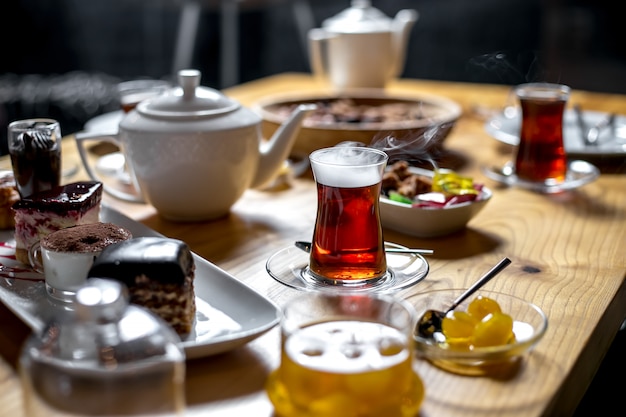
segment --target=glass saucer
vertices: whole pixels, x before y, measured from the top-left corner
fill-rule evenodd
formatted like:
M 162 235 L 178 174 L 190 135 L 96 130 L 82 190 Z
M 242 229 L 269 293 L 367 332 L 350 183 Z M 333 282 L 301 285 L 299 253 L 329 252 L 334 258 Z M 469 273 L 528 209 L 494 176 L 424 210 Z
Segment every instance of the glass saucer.
M 522 180 L 515 175 L 514 163 L 511 161 L 507 162 L 502 168 L 488 167 L 484 167 L 483 171 L 486 176 L 491 179 L 510 186 L 515 186 L 543 193 L 556 193 L 580 187 L 596 180 L 600 174 L 599 169 L 593 165 L 585 161 L 579 160 L 575 160 L 568 163 L 568 169 L 565 180 L 559 183 L 547 181 L 543 182 L 537 182 Z
M 313 277 L 308 267 L 310 254 L 294 246 L 290 246 L 274 253 L 268 260 L 266 264 L 266 269 L 270 276 L 280 283 L 294 289 L 307 291 L 326 290 L 354 292 L 371 292 L 388 293 L 398 291 L 409 287 L 421 281 L 429 273 L 429 265 L 422 255 L 407 253 L 387 253 L 388 272 L 381 278 L 373 282 L 369 282 L 347 286 L 334 285 L 320 280 Z M 406 248 L 396 244 L 385 242 L 385 248 Z

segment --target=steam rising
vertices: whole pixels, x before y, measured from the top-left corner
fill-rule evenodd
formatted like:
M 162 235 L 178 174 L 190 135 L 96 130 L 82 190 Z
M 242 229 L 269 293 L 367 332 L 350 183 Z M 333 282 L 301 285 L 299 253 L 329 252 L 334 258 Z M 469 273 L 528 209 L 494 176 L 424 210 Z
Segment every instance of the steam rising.
M 337 145 L 366 146 L 383 151 L 389 156 L 389 164 L 402 159 L 417 164 L 430 164 L 434 169 L 438 167 L 437 161 L 442 155 L 442 147 L 439 145 L 452 126 L 452 122 L 432 126 L 422 131 L 408 133 L 402 137 L 385 135 L 381 133 L 373 138 L 369 144 L 360 144 L 353 142 L 347 142 Z M 515 85 L 545 78 L 536 53 L 532 52 L 526 52 L 515 55 L 504 52 L 494 52 L 494 53 L 482 55 L 475 57 L 468 62 L 467 68 L 471 75 L 476 78 L 474 81 Z
M 498 83 L 499 84 L 514 85 L 546 79 L 546 75 L 537 58 L 537 53 L 528 51 L 516 54 L 510 54 L 503 51 L 491 53 L 477 56 L 469 60 L 466 66 L 467 72 L 473 82 Z
M 389 156 L 389 165 L 399 160 L 403 160 L 416 163 L 424 163 L 429 164 L 436 168 L 437 164 L 436 162 L 442 151 L 440 144 L 443 138 L 452 126 L 452 122 L 438 124 L 417 132 L 408 133 L 401 137 L 382 134 L 373 137 L 372 141 L 368 145 L 357 142 L 342 142 L 336 146 L 365 146 L 383 151 Z
M 359 142 L 342 142 L 331 148 L 321 149 L 312 153 L 310 159 L 314 175 L 317 182 L 327 185 L 339 187 L 355 187 L 368 186 L 379 182 L 382 177 L 381 157 L 376 153 L 362 152 L 366 149 L 374 149 L 384 152 L 388 158 L 387 163 L 391 164 L 399 160 L 429 164 L 434 168 L 439 167 L 436 161 L 442 150 L 440 144 L 443 138 L 452 126 L 452 121 L 432 126 L 422 130 L 406 134 L 402 137 L 380 134 L 373 137 L 369 145 Z
M 447 133 L 452 126 L 452 122 L 432 126 L 417 135 L 412 135 L 408 134 L 403 137 L 388 136 L 380 137 L 374 137 L 369 146 L 383 151 L 387 153 L 391 162 L 399 160 L 403 160 L 417 162 L 428 162 L 435 166 L 435 162 L 441 153 L 441 148 L 440 144 Z

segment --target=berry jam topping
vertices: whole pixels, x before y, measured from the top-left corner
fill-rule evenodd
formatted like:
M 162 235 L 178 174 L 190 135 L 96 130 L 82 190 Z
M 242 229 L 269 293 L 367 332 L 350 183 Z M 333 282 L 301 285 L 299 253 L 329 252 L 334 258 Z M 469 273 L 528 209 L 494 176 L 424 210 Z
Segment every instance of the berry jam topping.
M 54 211 L 67 210 L 69 205 L 74 210 L 78 209 L 85 210 L 97 205 L 101 201 L 102 191 L 102 183 L 95 181 L 85 181 L 72 183 L 56 187 L 50 190 L 34 194 L 20 200 L 13 205 L 13 209 L 17 210 L 29 208 L 41 209 L 49 211 Z

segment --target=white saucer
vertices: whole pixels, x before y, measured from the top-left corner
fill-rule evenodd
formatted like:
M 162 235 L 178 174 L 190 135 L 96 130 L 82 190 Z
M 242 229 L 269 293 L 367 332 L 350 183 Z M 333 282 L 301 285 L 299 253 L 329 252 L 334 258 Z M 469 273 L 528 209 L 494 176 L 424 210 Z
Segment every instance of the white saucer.
M 117 131 L 120 122 L 124 115 L 123 110 L 119 110 L 99 115 L 93 118 L 86 122 L 84 126 L 84 131 L 95 132 L 110 132 L 112 133 Z
M 99 157 L 96 163 L 96 168 L 100 174 L 115 178 L 123 184 L 128 185 L 132 183 L 130 176 L 126 168 L 124 155 L 120 152 L 113 152 Z
M 293 245 L 275 252 L 268 260 L 266 264 L 266 269 L 270 276 L 280 283 L 294 289 L 307 291 L 326 290 L 354 292 L 367 292 L 388 293 L 395 292 L 413 286 L 425 278 L 429 271 L 429 265 L 422 255 L 417 254 L 395 253 L 387 253 L 388 272 L 384 277 L 374 283 L 369 282 L 360 285 L 344 286 L 335 285 L 313 278 L 309 270 L 309 254 Z M 402 246 L 388 242 L 384 244 L 388 248 L 405 248 Z
M 556 193 L 580 187 L 594 181 L 599 177 L 600 173 L 597 167 L 585 161 L 579 160 L 569 162 L 565 181 L 559 183 L 543 182 L 534 182 L 519 179 L 516 175 L 513 162 L 507 162 L 504 167 L 500 168 L 488 167 L 483 168 L 484 174 L 491 179 L 510 186 L 515 186 L 543 193 Z
M 601 131 L 597 145 L 588 145 L 584 143 L 574 110 L 566 110 L 564 114 L 563 137 L 565 149 L 568 155 L 577 158 L 583 158 L 591 156 L 626 156 L 626 115 L 616 115 L 613 128 L 607 128 Z M 486 122 L 485 127 L 486 132 L 496 139 L 504 143 L 515 146 L 519 144 L 519 135 L 521 120 L 519 113 L 507 117 L 503 114 L 499 114 Z M 601 120 L 607 117 L 607 113 L 591 111 L 583 111 L 583 118 L 590 126 L 596 124 Z

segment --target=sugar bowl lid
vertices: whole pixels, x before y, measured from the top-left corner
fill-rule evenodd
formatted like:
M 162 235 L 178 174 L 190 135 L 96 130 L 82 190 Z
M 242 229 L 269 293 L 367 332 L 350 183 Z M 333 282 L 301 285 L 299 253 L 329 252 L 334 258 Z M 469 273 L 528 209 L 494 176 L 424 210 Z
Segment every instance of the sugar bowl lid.
M 391 30 L 393 20 L 378 9 L 371 6 L 371 0 L 351 0 L 351 7 L 330 18 L 324 20 L 322 25 L 325 29 L 340 33 L 358 33 L 387 31 Z
M 165 94 L 139 103 L 136 109 L 138 113 L 144 116 L 161 119 L 194 119 L 218 115 L 231 112 L 241 107 L 237 101 L 230 99 L 217 90 L 200 86 L 201 72 L 194 69 L 186 69 L 178 71 L 178 79 L 179 87 L 174 88 Z
M 127 289 L 121 285 L 118 281 L 98 279 L 93 279 L 88 281 L 76 292 L 76 307 L 77 315 L 82 318 L 97 321 L 105 319 L 108 320 L 114 320 L 121 317 L 129 302 Z

